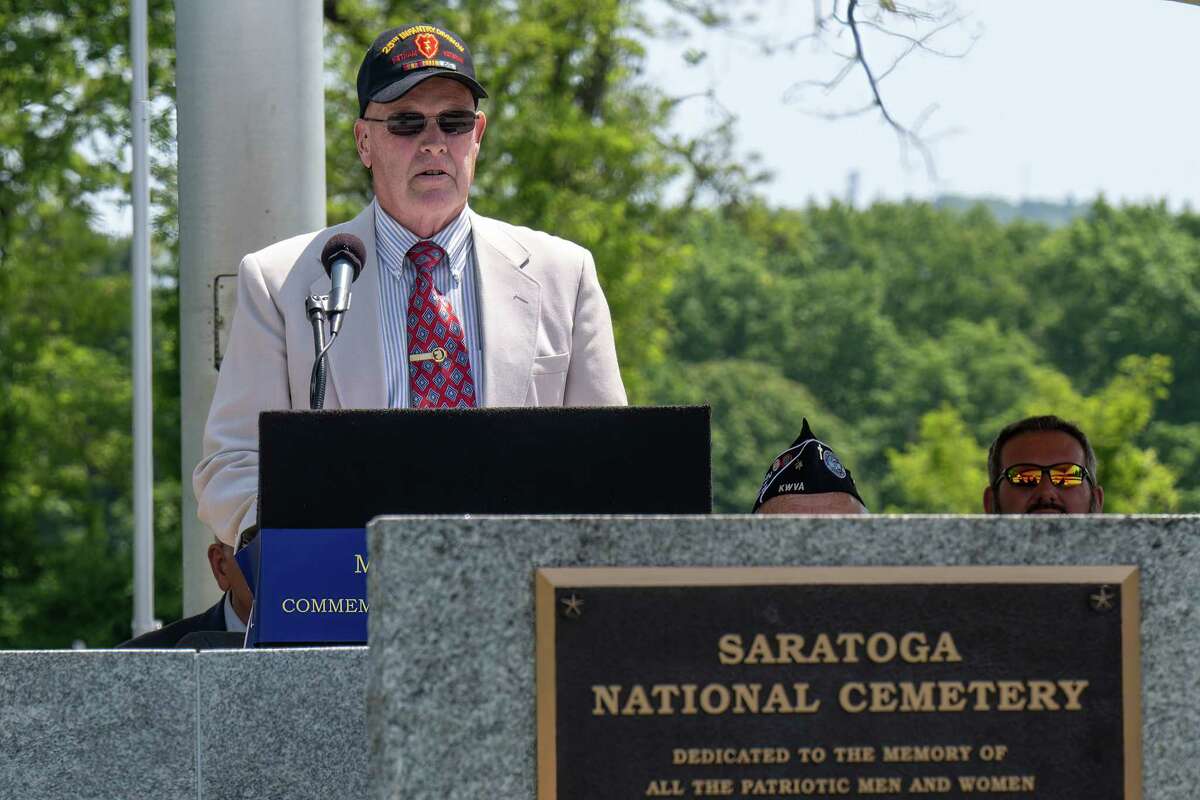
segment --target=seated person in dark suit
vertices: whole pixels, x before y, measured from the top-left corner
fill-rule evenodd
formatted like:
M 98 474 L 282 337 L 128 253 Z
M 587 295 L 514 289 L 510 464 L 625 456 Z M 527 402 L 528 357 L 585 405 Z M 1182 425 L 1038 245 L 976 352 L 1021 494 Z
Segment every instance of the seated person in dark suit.
M 777 457 L 766 473 L 752 512 L 762 514 L 864 514 L 869 513 L 857 491 L 852 476 L 829 447 L 814 436 L 805 417 L 801 433 L 791 446 Z
M 208 547 L 208 557 L 215 580 L 225 594 L 220 601 L 204 612 L 175 622 L 160 629 L 148 632 L 118 646 L 120 648 L 172 648 L 188 634 L 204 631 L 231 632 L 245 632 L 252 602 L 252 594 L 242 573 L 234 558 L 233 548 L 216 540 Z

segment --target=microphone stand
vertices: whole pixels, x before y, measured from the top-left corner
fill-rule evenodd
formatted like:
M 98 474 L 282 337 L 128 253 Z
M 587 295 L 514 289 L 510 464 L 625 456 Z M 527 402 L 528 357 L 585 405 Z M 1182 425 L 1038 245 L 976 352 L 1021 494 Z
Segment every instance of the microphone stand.
M 310 380 L 310 409 L 318 410 L 323 408 L 326 385 L 327 361 L 327 352 L 337 335 L 332 335 L 327 343 L 325 337 L 325 327 L 328 316 L 329 295 L 310 295 L 306 300 L 306 312 L 313 330 L 315 358 Z

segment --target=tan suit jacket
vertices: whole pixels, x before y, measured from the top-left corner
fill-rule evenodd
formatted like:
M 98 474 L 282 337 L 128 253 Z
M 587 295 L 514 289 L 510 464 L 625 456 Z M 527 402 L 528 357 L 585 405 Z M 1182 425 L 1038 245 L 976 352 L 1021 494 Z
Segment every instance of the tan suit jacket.
M 329 282 L 319 258 L 327 239 L 338 233 L 352 233 L 364 242 L 367 257 L 337 340 L 331 349 L 325 409 L 382 408 L 387 405 L 379 304 L 379 264 L 376 256 L 374 204 L 345 224 L 288 239 L 246 256 L 239 267 L 237 307 L 205 430 L 203 456 L 192 475 L 200 519 L 223 541 L 233 545 L 238 533 L 256 523 L 258 475 L 258 415 L 262 410 L 308 409 L 310 375 L 314 359 L 312 329 L 306 315 L 305 300 L 311 294 L 327 294 Z M 477 264 L 484 402 L 487 406 L 584 406 L 625 405 L 626 397 L 617 362 L 609 310 L 597 279 L 593 257 L 582 247 L 550 235 L 472 214 L 472 232 Z

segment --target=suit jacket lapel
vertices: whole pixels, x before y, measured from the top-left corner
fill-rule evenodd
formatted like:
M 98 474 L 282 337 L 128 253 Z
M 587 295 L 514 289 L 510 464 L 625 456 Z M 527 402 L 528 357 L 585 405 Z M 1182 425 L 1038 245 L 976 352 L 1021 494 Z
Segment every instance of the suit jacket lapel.
M 486 218 L 472 213 L 472 232 L 476 256 L 484 367 L 484 398 L 487 406 L 523 406 L 528 393 L 540 313 L 540 284 L 521 270 L 530 257 L 528 251 Z
M 355 218 L 339 228 L 338 232 L 350 233 L 360 238 L 365 246 L 366 258 L 362 272 L 352 287 L 351 306 L 345 317 L 337 340 L 329 351 L 329 383 L 334 390 L 335 398 L 327 394 L 325 408 L 383 408 L 387 406 L 387 391 L 383 357 L 379 303 L 379 264 L 376 253 L 374 204 L 371 204 Z M 329 280 L 323 273 L 309 288 L 312 294 L 326 294 L 329 290 Z
M 228 631 L 225 615 L 225 597 L 223 594 L 222 599 L 204 613 L 201 625 L 197 630 L 214 631 Z

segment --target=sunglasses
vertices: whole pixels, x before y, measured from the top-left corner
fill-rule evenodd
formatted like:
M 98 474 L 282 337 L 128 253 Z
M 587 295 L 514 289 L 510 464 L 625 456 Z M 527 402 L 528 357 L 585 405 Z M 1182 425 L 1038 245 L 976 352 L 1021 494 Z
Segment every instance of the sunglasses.
M 1063 488 L 1073 488 L 1081 485 L 1085 479 L 1091 482 L 1091 477 L 1086 468 L 1078 464 L 1066 462 L 1047 466 L 1032 464 L 1019 464 L 1011 466 L 1004 470 L 996 480 L 994 486 L 998 485 L 1002 480 L 1006 480 L 1013 486 L 1023 488 L 1032 488 L 1039 485 L 1044 475 L 1048 476 L 1053 486 Z
M 382 122 L 386 124 L 387 131 L 391 134 L 399 136 L 413 136 L 422 132 L 425 128 L 429 118 L 422 114 L 414 112 L 402 112 L 383 119 L 362 117 L 364 121 Z M 477 112 L 470 110 L 450 110 L 440 113 L 435 117 L 438 127 L 444 132 L 451 135 L 461 135 L 474 129 Z

